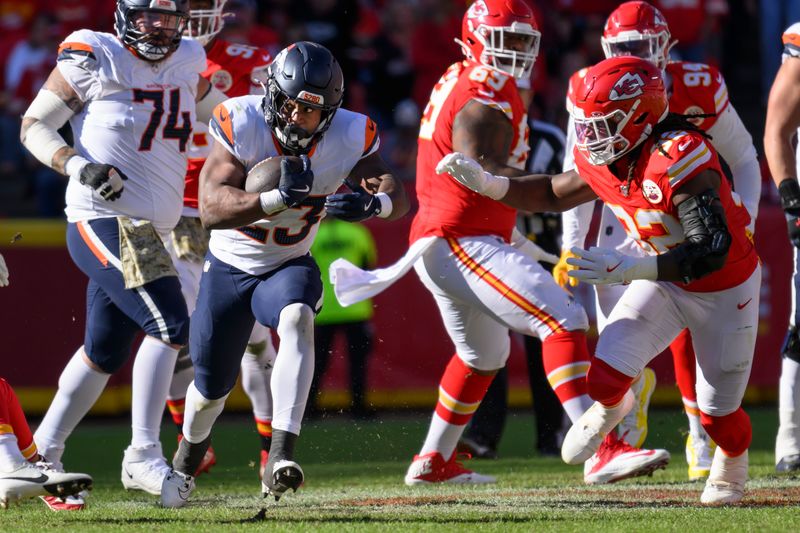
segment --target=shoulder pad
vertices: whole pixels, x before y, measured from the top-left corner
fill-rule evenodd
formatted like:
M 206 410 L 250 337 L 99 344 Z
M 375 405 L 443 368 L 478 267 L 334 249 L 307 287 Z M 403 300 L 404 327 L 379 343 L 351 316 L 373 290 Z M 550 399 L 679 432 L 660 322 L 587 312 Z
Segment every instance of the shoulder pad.
M 74 64 L 88 70 L 93 70 L 98 63 L 97 40 L 92 32 L 87 30 L 80 30 L 71 34 L 59 45 L 57 62 L 61 62 Z
M 705 138 L 698 133 L 691 131 L 674 131 L 664 133 L 656 143 L 648 165 L 648 174 L 653 173 L 664 175 L 669 182 L 671 188 L 675 189 L 707 167 L 713 158 L 714 152 Z

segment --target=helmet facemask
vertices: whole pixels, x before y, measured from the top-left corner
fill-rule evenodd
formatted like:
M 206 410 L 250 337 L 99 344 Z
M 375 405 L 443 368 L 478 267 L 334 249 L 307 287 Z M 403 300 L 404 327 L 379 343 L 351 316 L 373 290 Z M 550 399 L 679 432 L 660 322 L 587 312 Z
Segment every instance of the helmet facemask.
M 187 34 L 205 46 L 223 29 L 224 21 L 223 10 L 227 0 L 210 0 L 211 7 L 200 9 L 191 9 Z
M 503 72 L 516 79 L 522 79 L 529 78 L 539 50 L 541 33 L 529 24 L 514 21 L 510 26 L 497 27 L 482 24 L 473 30 L 472 34 L 480 41 L 483 49 L 479 57 L 475 58 L 467 45 L 456 38 L 467 57 L 473 59 L 490 68 Z M 515 50 L 512 43 L 517 41 L 522 43 L 521 50 Z
M 607 165 L 615 161 L 637 146 L 649 136 L 652 130 L 652 126 L 648 124 L 644 128 L 637 141 L 633 143 L 622 134 L 628 124 L 631 120 L 640 104 L 640 100 L 637 100 L 628 112 L 618 109 L 604 115 L 594 114 L 588 117 L 584 116 L 583 110 L 577 106 L 573 106 L 572 115 L 575 124 L 576 140 L 576 146 L 579 151 L 585 154 L 590 163 L 597 166 Z M 639 124 L 647 118 L 647 113 L 637 116 L 634 122 Z
M 656 33 L 635 31 L 623 31 L 612 37 L 602 37 L 601 42 L 606 58 L 625 56 L 633 56 L 650 61 L 663 71 L 666 67 L 669 55 L 669 51 L 675 43 L 670 43 L 670 34 L 666 30 Z
M 120 37 L 124 44 L 131 48 L 143 59 L 154 62 L 161 61 L 178 48 L 183 34 L 188 24 L 188 17 L 181 13 L 146 9 L 129 9 L 122 15 L 119 10 L 115 13 L 117 18 L 124 17 L 122 25 L 125 29 L 124 34 Z

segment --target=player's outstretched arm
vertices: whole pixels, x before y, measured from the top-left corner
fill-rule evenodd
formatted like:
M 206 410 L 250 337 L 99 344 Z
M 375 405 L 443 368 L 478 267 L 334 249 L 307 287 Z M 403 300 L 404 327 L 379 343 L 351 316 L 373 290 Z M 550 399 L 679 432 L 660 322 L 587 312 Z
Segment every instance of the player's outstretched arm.
M 510 178 L 503 176 L 497 176 L 487 171 L 474 160 L 461 153 L 447 154 L 437 165 L 436 170 L 438 174 L 448 174 L 454 179 L 471 190 L 500 201 L 509 206 L 529 212 L 560 212 L 575 206 L 597 198 L 596 194 L 591 189 L 574 170 L 555 175 L 534 174 Z
M 332 215 L 351 222 L 360 221 L 375 216 L 389 220 L 395 220 L 405 215 L 410 208 L 404 186 L 396 180 L 389 167 L 380 155 L 376 152 L 362 159 L 355 165 L 347 179 L 346 183 L 354 192 L 330 195 L 326 200 L 326 210 Z
M 265 213 L 261 205 L 259 192 L 248 193 L 244 189 L 246 170 L 244 165 L 219 142 L 213 143 L 211 152 L 202 169 L 199 178 L 199 210 L 202 223 L 207 229 L 223 229 L 240 227 L 264 218 Z

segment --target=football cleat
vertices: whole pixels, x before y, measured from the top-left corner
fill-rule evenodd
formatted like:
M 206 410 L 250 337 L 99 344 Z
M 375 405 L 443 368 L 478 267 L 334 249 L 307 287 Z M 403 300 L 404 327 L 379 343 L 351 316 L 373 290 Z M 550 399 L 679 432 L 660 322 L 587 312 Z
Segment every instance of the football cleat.
M 160 502 L 162 507 L 167 508 L 180 508 L 186 505 L 195 487 L 194 477 L 171 469 L 164 479 L 160 492 Z
M 584 463 L 584 480 L 586 484 L 604 484 L 613 483 L 624 479 L 652 474 L 655 470 L 665 468 L 670 459 L 670 454 L 664 449 L 641 449 L 632 447 L 612 431 L 607 435 L 597 452 Z
M 709 476 L 712 463 L 716 447 L 716 443 L 706 434 L 703 436 L 693 436 L 689 434 L 686 441 L 685 451 L 688 468 L 688 478 L 693 481 L 705 479 Z
M 216 464 L 216 457 L 215 452 L 212 446 L 209 446 L 200 464 L 195 472 L 193 477 L 197 477 L 204 473 L 210 473 L 210 469 Z M 183 438 L 183 434 L 179 434 L 177 438 L 179 444 Z M 175 462 L 175 458 L 177 457 L 178 452 L 177 449 L 173 457 L 173 463 Z
M 776 465 L 776 472 L 781 473 L 786 473 L 795 472 L 800 470 L 800 455 L 796 454 L 792 454 L 781 458 Z
M 12 471 L 0 473 L 0 507 L 5 508 L 12 502 L 32 497 L 49 495 L 63 497 L 91 489 L 92 485 L 92 478 L 88 474 L 59 472 L 51 468 L 49 463 L 41 461 L 36 463 L 25 462 Z
M 57 512 L 64 511 L 77 511 L 85 509 L 86 505 L 83 490 L 81 493 L 64 497 L 63 498 L 54 496 L 39 496 L 49 509 Z
M 584 462 L 596 453 L 606 436 L 622 419 L 631 409 L 635 402 L 633 393 L 629 388 L 618 405 L 610 408 L 605 406 L 599 402 L 595 402 L 572 426 L 566 434 L 561 450 L 562 459 L 568 464 L 576 465 Z
M 259 472 L 258 472 L 260 480 L 263 480 L 265 470 L 268 462 L 269 456 L 269 452 L 262 449 L 260 453 L 260 461 Z
M 275 462 L 272 466 L 272 476 L 262 478 L 262 496 L 265 497 L 272 494 L 277 502 L 285 492 L 291 489 L 295 492 L 304 483 L 304 474 L 302 469 L 296 462 L 284 459 Z
M 476 440 L 465 436 L 458 441 L 457 452 L 460 453 L 467 454 L 474 458 L 485 459 L 497 459 L 497 453 L 496 449 L 488 445 L 482 444 Z
M 625 439 L 629 444 L 635 448 L 641 448 L 646 438 L 648 430 L 648 412 L 650 401 L 656 385 L 656 374 L 651 368 L 646 367 L 637 381 L 631 385 L 631 390 L 633 391 L 636 402 L 631 410 L 622 420 L 617 429 L 619 436 L 625 435 Z
M 701 503 L 716 505 L 732 504 L 741 501 L 744 495 L 744 489 L 748 476 L 748 451 L 736 457 L 728 457 L 719 446 L 715 452 L 708 479 L 701 497 Z
M 496 478 L 466 469 L 456 458 L 455 452 L 447 462 L 439 452 L 431 452 L 423 455 L 415 455 L 413 460 L 404 478 L 405 484 L 410 486 L 426 483 L 486 484 L 496 482 Z
M 171 470 L 162 454 L 161 444 L 140 448 L 134 448 L 129 446 L 124 453 L 121 472 L 121 480 L 125 490 L 141 490 L 157 496 L 160 494 L 164 480 Z

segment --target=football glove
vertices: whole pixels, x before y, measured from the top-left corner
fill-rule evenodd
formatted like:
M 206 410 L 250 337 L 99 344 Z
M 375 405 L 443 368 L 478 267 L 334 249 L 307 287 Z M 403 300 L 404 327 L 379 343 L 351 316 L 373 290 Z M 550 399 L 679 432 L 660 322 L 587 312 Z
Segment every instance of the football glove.
M 576 287 L 579 282 L 578 278 L 571 277 L 567 274 L 571 271 L 575 270 L 576 267 L 568 264 L 567 261 L 570 258 L 574 258 L 578 257 L 569 250 L 562 250 L 561 255 L 554 267 L 552 273 L 553 277 L 557 284 L 563 288 L 567 289 L 567 286 Z
M 790 240 L 795 247 L 800 248 L 800 186 L 795 178 L 787 178 L 782 181 L 778 187 L 781 201 L 781 205 L 784 211 L 787 222 L 788 233 Z
M 0 287 L 4 287 L 9 285 L 9 272 L 6 264 L 4 259 L 2 255 L 0 255 Z
M 325 207 L 328 213 L 340 219 L 350 222 L 358 222 L 378 215 L 381 211 L 381 203 L 377 196 L 371 194 L 362 187 L 358 185 L 348 185 L 353 192 L 349 193 L 343 193 L 330 195 L 326 198 Z
M 106 164 L 88 163 L 83 166 L 79 172 L 78 179 L 80 183 L 95 190 L 100 197 L 108 201 L 114 201 L 120 197 L 124 189 L 124 181 L 128 179 L 124 175 L 111 165 Z
M 278 190 L 286 206 L 291 208 L 300 204 L 310 193 L 314 178 L 313 172 L 310 168 L 310 161 L 307 155 L 301 155 L 302 165 L 302 169 L 292 169 L 289 160 L 285 159 L 281 161 L 281 175 Z
M 485 171 L 478 162 L 459 152 L 455 152 L 445 155 L 436 166 L 436 173 L 441 174 L 448 174 L 456 181 L 473 191 L 496 200 L 504 197 L 508 190 L 510 180 L 506 177 L 497 176 Z
M 593 285 L 620 284 L 627 284 L 636 279 L 656 280 L 657 276 L 657 256 L 634 257 L 622 254 L 612 249 L 593 247 L 588 250 L 575 247 L 569 251 L 576 256 L 566 259 L 566 263 L 578 268 L 567 272 L 568 276 Z

